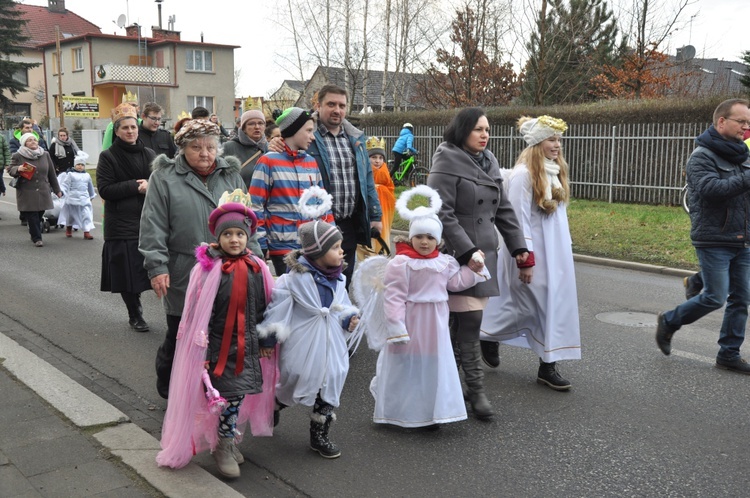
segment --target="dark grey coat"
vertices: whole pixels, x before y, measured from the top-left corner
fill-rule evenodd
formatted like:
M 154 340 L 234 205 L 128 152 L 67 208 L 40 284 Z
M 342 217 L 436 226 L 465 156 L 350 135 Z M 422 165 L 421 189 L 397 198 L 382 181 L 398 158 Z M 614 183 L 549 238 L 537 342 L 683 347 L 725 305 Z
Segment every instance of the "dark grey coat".
M 19 177 L 18 168 L 26 162 L 33 165 L 37 168 L 30 180 L 19 178 L 16 191 L 17 208 L 19 212 L 44 211 L 53 208 L 51 193 L 59 194 L 61 192 L 52 160 L 47 151 L 37 159 L 27 159 L 17 152 L 12 154 L 10 165 L 8 169 L 10 177 Z
M 484 151 L 491 163 L 489 174 L 480 169 L 465 151 L 445 141 L 437 147 L 433 157 L 428 185 L 438 191 L 443 202 L 439 217 L 443 225 L 444 252 L 454 257 L 462 264 L 466 264 L 475 250 L 480 248 L 485 254 L 485 263 L 493 278 L 457 294 L 482 297 L 499 295 L 497 276 L 497 251 L 499 242 L 495 228 L 499 230 L 511 254 L 515 254 L 525 248 L 524 236 L 513 210 L 502 187 L 502 179 L 498 163 L 492 152 Z

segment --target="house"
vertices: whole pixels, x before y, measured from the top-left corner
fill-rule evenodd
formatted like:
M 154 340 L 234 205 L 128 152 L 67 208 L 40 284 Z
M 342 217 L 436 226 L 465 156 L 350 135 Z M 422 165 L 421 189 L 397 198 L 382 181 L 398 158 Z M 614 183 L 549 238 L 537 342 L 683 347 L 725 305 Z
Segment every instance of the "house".
M 715 59 L 694 58 L 695 49 L 690 45 L 677 49 L 677 54 L 668 58 L 668 71 L 670 78 L 670 85 L 669 94 L 683 96 L 738 95 L 746 93 L 747 89 L 741 84 L 740 79 L 747 74 L 750 67 L 745 63 Z
M 273 116 L 273 111 L 282 111 L 287 108 L 294 106 L 304 91 L 305 86 L 307 82 L 298 80 L 284 80 L 280 88 L 273 93 L 269 98 L 264 100 L 264 113 L 268 116 Z
M 21 56 L 12 56 L 11 60 L 19 62 L 32 63 L 40 63 L 37 67 L 26 70 L 20 71 L 14 75 L 17 80 L 27 85 L 28 89 L 16 95 L 12 104 L 5 109 L 4 122 L 6 129 L 15 126 L 23 117 L 28 116 L 40 121 L 48 115 L 46 103 L 47 90 L 45 83 L 43 61 L 43 54 L 37 49 L 38 45 L 56 41 L 56 28 L 59 27 L 61 39 L 88 33 L 101 33 L 101 28 L 66 9 L 64 0 L 48 0 L 48 7 L 20 4 L 16 4 L 16 8 L 27 22 L 22 28 L 28 39 L 20 45 L 23 52 Z
M 62 88 L 62 96 L 93 97 L 98 101 L 98 113 L 90 118 L 99 118 L 100 122 L 84 123 L 92 127 L 100 127 L 110 119 L 112 109 L 124 101 L 124 95 L 135 95 L 140 104 L 154 100 L 164 108 L 164 119 L 167 124 L 173 124 L 180 113 L 200 105 L 217 114 L 222 122 L 233 123 L 234 51 L 238 46 L 180 40 L 180 32 L 152 26 L 152 37 L 142 36 L 139 25 L 127 26 L 125 36 L 91 33 L 70 37 L 60 41 Z M 48 94 L 55 97 L 48 100 L 48 112 L 53 123 L 59 122 L 58 97 L 58 61 L 56 43 L 40 44 L 43 55 L 45 80 Z
M 318 66 L 305 86 L 304 90 L 294 106 L 306 108 L 311 107 L 313 97 L 318 90 L 326 84 L 333 84 L 346 88 L 350 95 L 350 112 L 372 112 L 381 110 L 381 97 L 384 74 L 386 78 L 385 100 L 384 111 L 404 111 L 424 109 L 417 95 L 417 83 L 424 75 L 412 73 L 401 73 L 377 71 L 367 71 L 361 70 L 345 72 L 344 68 Z

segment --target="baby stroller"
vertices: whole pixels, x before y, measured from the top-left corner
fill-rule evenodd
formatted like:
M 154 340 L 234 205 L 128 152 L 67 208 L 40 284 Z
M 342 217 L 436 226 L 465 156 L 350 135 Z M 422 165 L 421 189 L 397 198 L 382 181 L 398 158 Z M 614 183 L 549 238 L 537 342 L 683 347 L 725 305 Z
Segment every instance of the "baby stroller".
M 62 198 L 58 198 L 55 194 L 51 193 L 53 205 L 52 209 L 45 210 L 42 220 L 42 232 L 49 233 L 52 227 L 57 228 L 58 224 L 58 219 L 64 202 Z

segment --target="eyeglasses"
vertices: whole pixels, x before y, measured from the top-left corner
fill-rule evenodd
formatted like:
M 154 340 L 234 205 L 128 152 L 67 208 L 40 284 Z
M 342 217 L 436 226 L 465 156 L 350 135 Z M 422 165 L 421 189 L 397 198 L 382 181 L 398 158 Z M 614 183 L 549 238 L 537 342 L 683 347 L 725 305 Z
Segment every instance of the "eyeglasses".
M 741 120 L 729 117 L 726 117 L 725 119 L 737 122 L 739 124 L 743 127 L 750 127 L 750 121 L 746 120 Z
M 145 116 L 150 120 L 157 122 L 161 121 L 162 118 L 159 116 Z
M 246 122 L 246 126 L 263 127 L 267 124 L 266 123 L 262 121 L 251 121 L 247 123 Z

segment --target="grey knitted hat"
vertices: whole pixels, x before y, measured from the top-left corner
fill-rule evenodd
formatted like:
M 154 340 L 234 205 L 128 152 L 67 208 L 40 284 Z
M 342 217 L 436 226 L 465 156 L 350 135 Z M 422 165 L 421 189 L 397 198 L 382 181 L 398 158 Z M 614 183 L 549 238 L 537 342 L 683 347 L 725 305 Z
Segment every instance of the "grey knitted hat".
M 315 220 L 300 225 L 298 229 L 298 233 L 303 253 L 308 260 L 315 260 L 325 255 L 335 243 L 343 239 L 341 232 L 337 227 L 321 220 Z
M 276 123 L 279 127 L 282 138 L 287 138 L 292 136 L 297 133 L 307 121 L 313 119 L 313 118 L 310 112 L 298 107 L 292 107 L 287 109 L 276 119 Z

